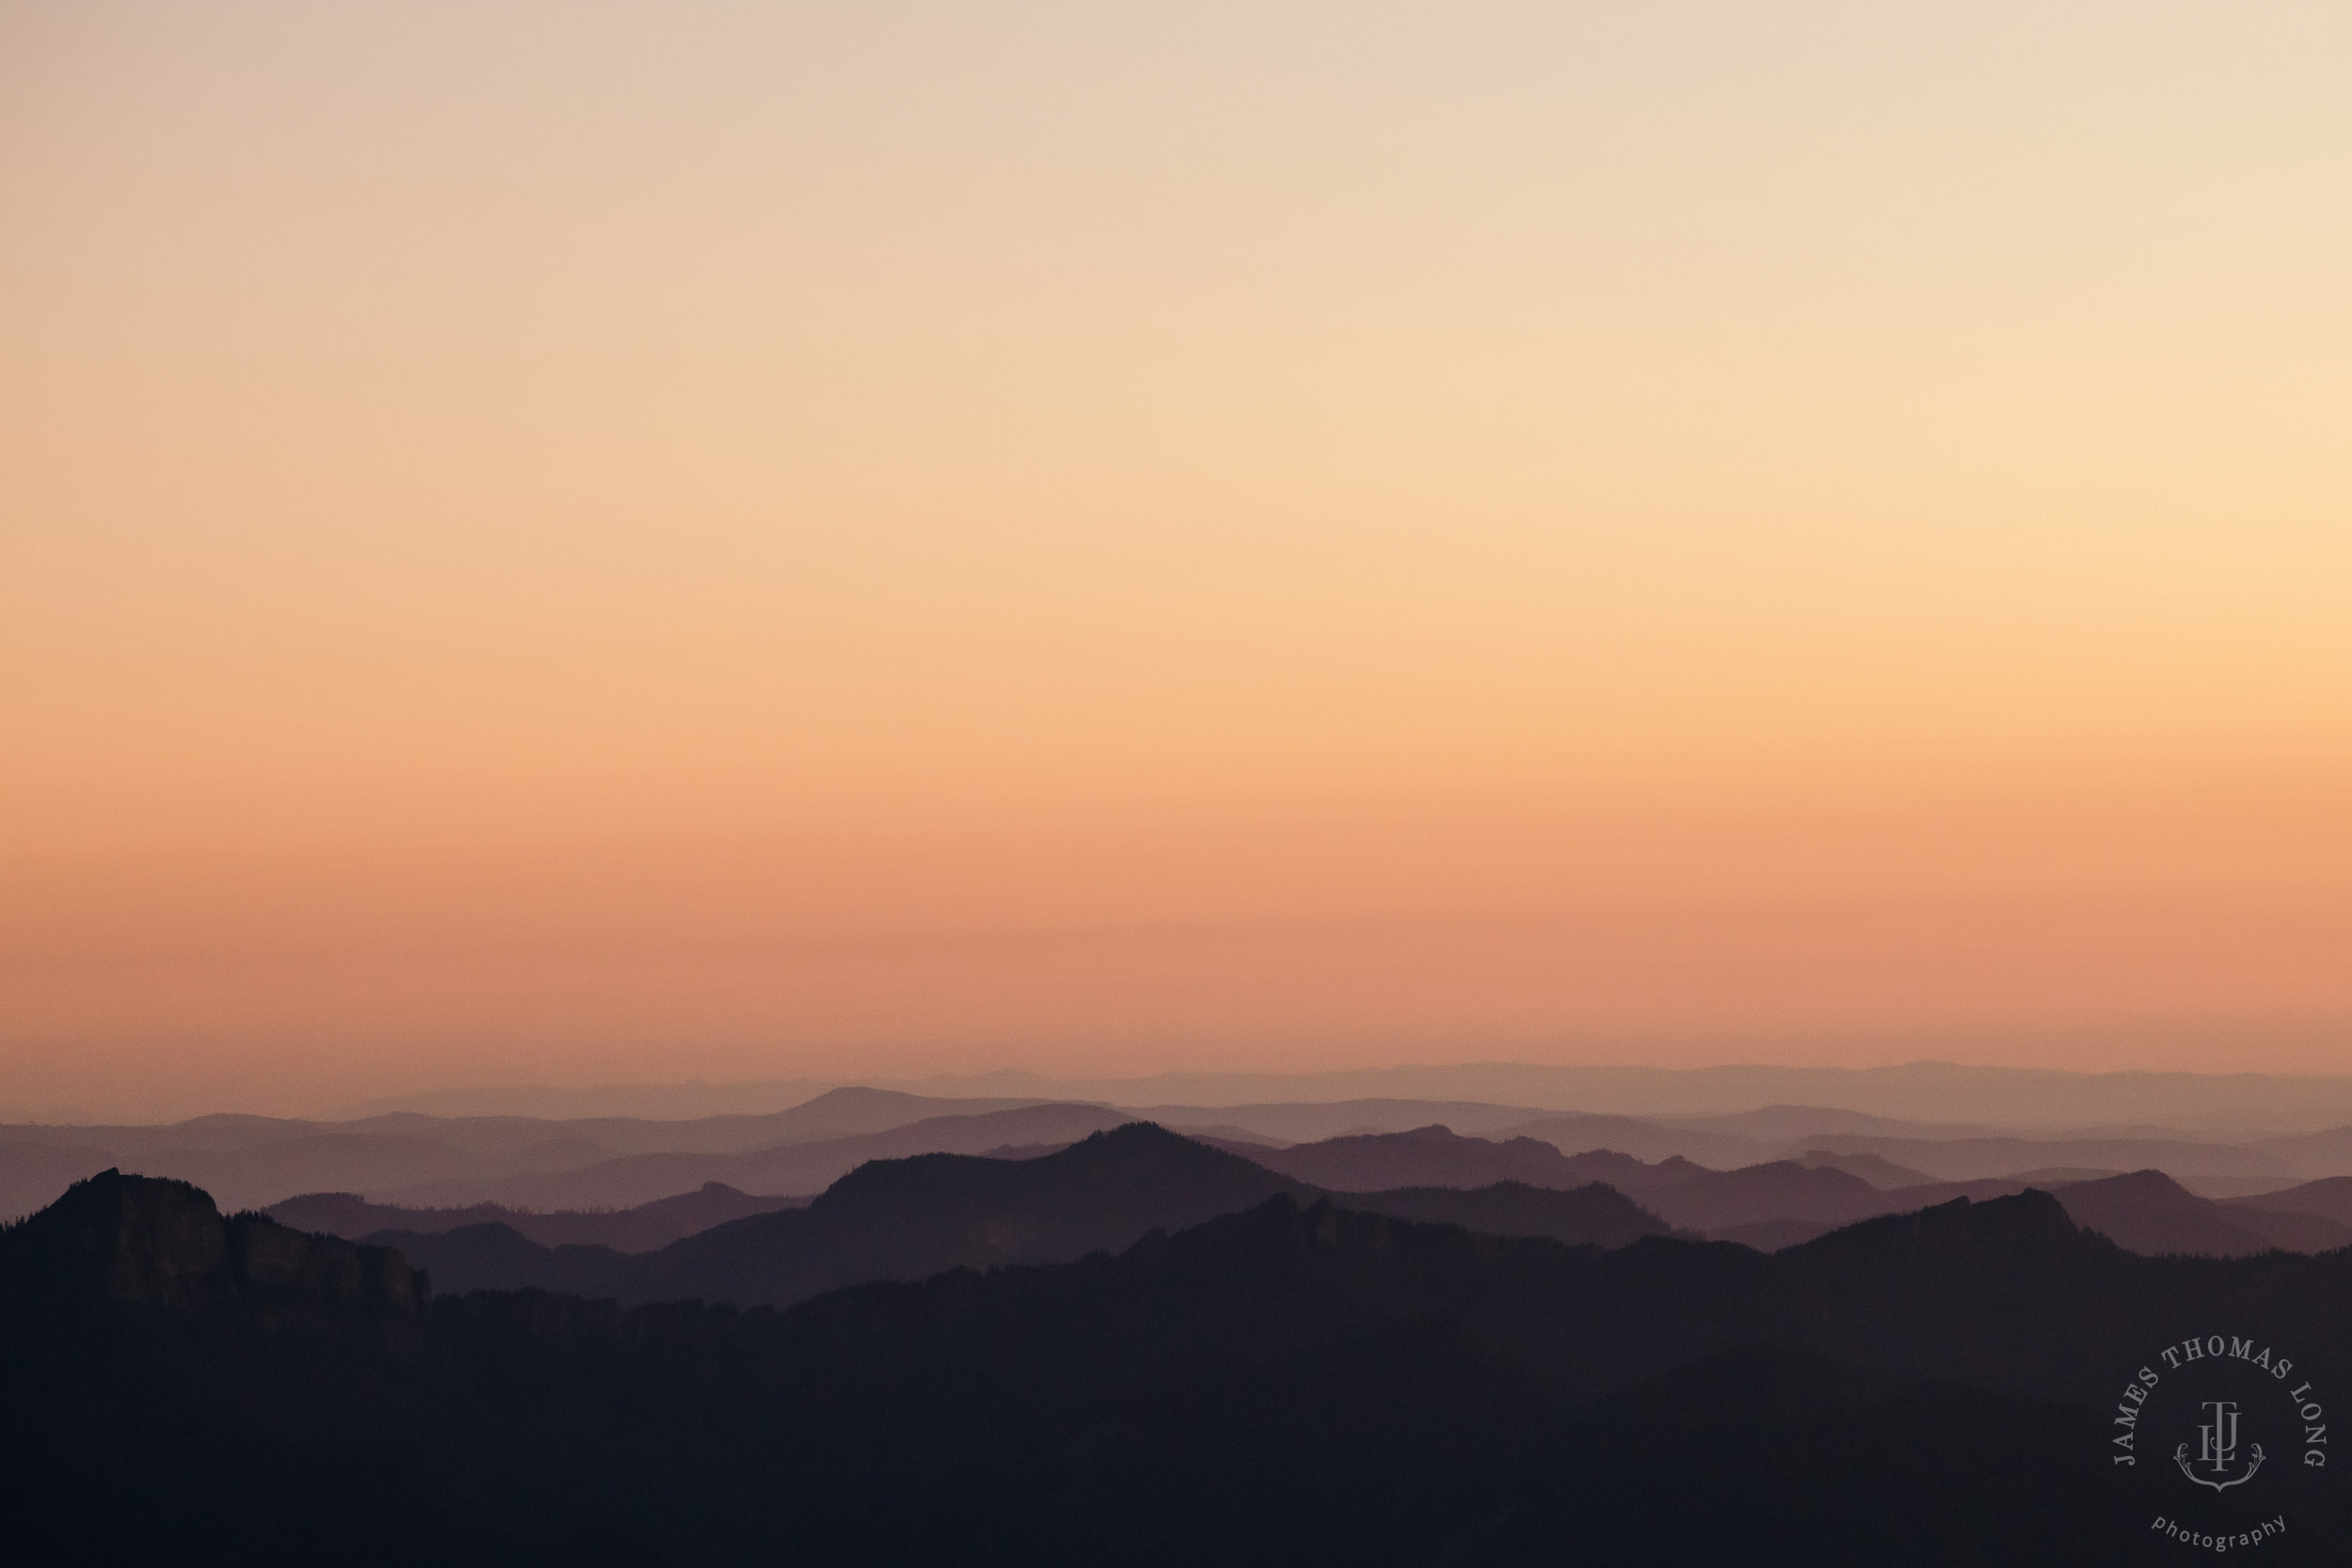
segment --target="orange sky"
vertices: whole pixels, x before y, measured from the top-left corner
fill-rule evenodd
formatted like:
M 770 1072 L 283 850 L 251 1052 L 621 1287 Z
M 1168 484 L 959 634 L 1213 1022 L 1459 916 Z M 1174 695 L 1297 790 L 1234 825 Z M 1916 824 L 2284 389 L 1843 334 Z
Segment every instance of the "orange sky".
M 2352 12 L 2201 5 L 1411 6 L 15 4 L 0 26 L 0 1114 L 311 1108 L 412 1085 L 1027 1068 L 1091 1072 L 1479 1059 L 1986 1061 L 2352 1071 Z

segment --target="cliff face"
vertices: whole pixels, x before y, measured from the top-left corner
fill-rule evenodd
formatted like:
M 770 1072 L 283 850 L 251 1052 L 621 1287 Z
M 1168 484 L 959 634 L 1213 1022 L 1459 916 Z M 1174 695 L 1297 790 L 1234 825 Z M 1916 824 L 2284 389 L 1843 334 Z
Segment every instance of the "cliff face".
M 150 1306 L 185 1311 L 218 1310 L 235 1306 L 235 1283 L 229 1267 L 228 1227 L 207 1193 L 185 1182 L 133 1177 L 110 1170 L 75 1184 L 56 1203 L 9 1230 L 0 1241 L 0 1279 L 15 1290 L 98 1302 Z
M 132 1176 L 110 1170 L 78 1183 L 50 1208 L 0 1235 L 0 1290 L 74 1306 L 108 1305 L 223 1316 L 267 1327 L 299 1323 L 321 1327 L 419 1327 L 423 1320 L 427 1281 L 395 1251 L 294 1231 L 258 1213 L 223 1218 L 208 1194 L 185 1182 Z
M 228 1222 L 228 1256 L 247 1309 L 264 1321 L 324 1318 L 421 1322 L 428 1293 L 426 1276 L 392 1248 L 358 1244 L 336 1238 L 295 1231 L 260 1214 L 246 1213 Z

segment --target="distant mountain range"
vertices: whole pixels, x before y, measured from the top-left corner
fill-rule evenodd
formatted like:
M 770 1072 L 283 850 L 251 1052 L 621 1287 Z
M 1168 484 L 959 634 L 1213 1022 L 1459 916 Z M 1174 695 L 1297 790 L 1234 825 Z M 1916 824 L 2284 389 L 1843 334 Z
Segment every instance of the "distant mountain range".
M 1279 1193 L 1311 1203 L 1324 1194 L 1253 1162 L 1145 1123 L 1131 1123 L 1042 1157 L 1024 1161 L 932 1154 L 863 1164 L 804 1207 L 737 1219 L 640 1257 L 595 1246 L 535 1244 L 506 1224 L 476 1224 L 430 1234 L 389 1228 L 367 1236 L 369 1243 L 395 1248 L 428 1270 L 441 1291 L 535 1288 L 636 1303 L 673 1299 L 785 1305 L 848 1285 L 877 1279 L 918 1279 L 947 1270 L 1075 1260 L 1093 1251 L 1122 1251 L 1151 1231 L 1175 1229 L 1253 1206 Z M 1513 1182 L 1469 1192 L 1438 1185 L 1348 1196 L 1353 1207 L 1508 1235 L 1541 1236 L 1571 1244 L 1622 1245 L 1671 1228 L 1615 1191 L 1593 1184 L 1564 1191 Z
M 1046 1104 L 930 1117 L 881 1131 L 786 1144 L 741 1153 L 638 1153 L 561 1171 L 521 1173 L 494 1179 L 476 1177 L 403 1187 L 386 1195 L 387 1200 L 411 1206 L 495 1202 L 516 1207 L 552 1209 L 631 1207 L 716 1181 L 745 1191 L 782 1194 L 814 1194 L 865 1163 L 928 1153 L 982 1154 L 996 1148 L 1067 1143 L 1124 1123 L 1128 1118 L 1103 1106 Z
M 2227 1200 L 2223 1206 L 2232 1210 L 2246 1209 L 2317 1214 L 2352 1227 L 2352 1177 L 2332 1177 L 2276 1192 Z
M 893 1081 L 882 1086 L 931 1099 L 1100 1102 L 1171 1123 L 1195 1124 L 1168 1111 L 1376 1101 L 1418 1102 L 1433 1113 L 1375 1124 L 1387 1130 L 1441 1119 L 1462 1131 L 1494 1131 L 1435 1113 L 1443 1104 L 1518 1107 L 1520 1118 L 1558 1111 L 1621 1116 L 1664 1125 L 1714 1121 L 1738 1132 L 1737 1119 L 1795 1107 L 1804 1125 L 1760 1132 L 1770 1142 L 1832 1129 L 1813 1116 L 1825 1111 L 1916 1128 L 1966 1124 L 1980 1132 L 2043 1135 L 2055 1129 L 2129 1126 L 2166 1129 L 2193 1140 L 2226 1142 L 2352 1125 L 2352 1076 L 2127 1071 L 2097 1073 L 1977 1066 L 1925 1060 L 1871 1069 L 1739 1065 L 1689 1069 L 1509 1063 L 1432 1064 L 1303 1072 L 1172 1072 L 1145 1077 L 1061 1077 L 1009 1070 Z M 517 1085 L 414 1094 L 357 1106 L 335 1119 L 354 1120 L 399 1110 L 443 1117 L 525 1117 L 547 1120 L 616 1117 L 672 1120 L 798 1105 L 834 1085 L 798 1080 L 616 1084 L 589 1088 Z M 1302 1130 L 1293 1141 L 1325 1137 L 1368 1126 L 1362 1121 Z M 1902 1126 L 1837 1128 L 1901 1135 Z
M 1534 1137 L 1465 1138 L 1438 1126 L 1396 1133 L 1354 1135 L 1277 1150 L 1235 1149 L 1273 1169 L 1339 1193 L 1409 1183 L 1466 1188 L 1505 1179 L 1561 1189 L 1605 1182 L 1677 1228 L 1771 1251 L 1876 1215 L 1912 1212 L 1963 1196 L 1978 1201 L 2018 1194 L 2035 1183 L 2021 1176 L 1968 1181 L 1934 1181 L 1874 1154 L 1811 1150 L 1799 1159 L 1717 1171 L 1674 1156 L 1651 1164 L 1613 1150 L 1567 1155 Z M 2157 1170 L 2043 1182 L 2076 1222 L 2137 1252 L 2241 1256 L 2275 1247 L 2310 1252 L 2352 1244 L 2352 1179 L 2335 1179 L 2224 1204 L 2195 1196 Z
M 1256 1148 L 1205 1139 L 1274 1170 L 1327 1190 L 1362 1192 L 1409 1186 L 1476 1187 L 1502 1181 L 1522 1181 L 1540 1186 L 1564 1187 L 1582 1184 L 1570 1159 L 1552 1144 L 1531 1137 L 1492 1138 L 1462 1135 L 1445 1125 L 1430 1125 L 1400 1132 L 1349 1134 L 1281 1148 Z
M 260 1208 L 305 1194 L 341 1191 L 406 1207 L 467 1206 L 485 1202 L 527 1209 L 627 1208 L 692 1191 L 712 1180 L 755 1193 L 811 1195 L 866 1159 L 938 1150 L 978 1152 L 1000 1145 L 1069 1141 L 1127 1118 L 1099 1107 L 996 1101 L 937 1101 L 894 1091 L 844 1087 L 778 1114 L 668 1122 L 607 1119 L 553 1123 L 509 1117 L 443 1119 L 398 1112 L 342 1125 L 223 1115 L 162 1127 L 0 1127 L 0 1216 L 30 1212 L 54 1198 L 69 1182 L 108 1166 L 198 1182 L 233 1208 Z
M 1137 1117 L 1135 1110 L 1101 1103 L 998 1097 L 949 1101 L 889 1089 L 844 1086 L 775 1112 L 665 1121 L 608 1117 L 549 1122 L 510 1116 L 439 1117 L 401 1111 L 340 1124 L 222 1116 L 161 1127 L 0 1127 L 0 1216 L 39 1209 L 78 1178 L 110 1167 L 195 1180 L 234 1210 L 330 1194 L 406 1212 L 368 1226 L 351 1211 L 309 1210 L 318 1226 L 348 1234 L 386 1228 L 438 1232 L 463 1223 L 506 1223 L 528 1241 L 645 1252 L 749 1211 L 691 1200 L 714 1183 L 774 1206 L 811 1196 L 868 1161 L 942 1152 L 1033 1158 Z M 2035 1134 L 1953 1120 L 1903 1122 L 1860 1109 L 1780 1103 L 1719 1114 L 1668 1117 L 1531 1111 L 1527 1104 L 1373 1097 L 1300 1102 L 1170 1103 L 1158 1119 L 1323 1191 L 1485 1186 L 1505 1181 L 1562 1189 L 1606 1180 L 1675 1227 L 1771 1249 L 1866 1216 L 1955 1196 L 1983 1196 L 2156 1169 L 2201 1198 L 2237 1199 L 2288 1192 L 2352 1173 L 2352 1129 L 2217 1143 L 2124 1122 Z M 2273 1240 L 2300 1246 L 2327 1245 L 2332 1230 L 2219 1218 L 2206 1224 L 2199 1246 L 2238 1248 Z M 1376 1141 L 1430 1126 L 1458 1140 L 1449 1152 Z M 582 1216 L 644 1210 L 634 1220 Z M 1865 1192 L 1905 1192 L 1898 1204 Z M 1607 1154 L 1621 1163 L 1574 1165 Z
M 501 1180 L 585 1171 L 637 1156 L 732 1156 L 888 1132 L 924 1121 L 982 1116 L 1041 1103 L 1023 1100 L 939 1101 L 891 1090 L 841 1088 L 771 1116 L 717 1116 L 684 1122 L 612 1118 L 554 1122 L 510 1117 L 441 1118 L 397 1111 L 341 1124 L 216 1115 L 162 1126 L 0 1126 L 0 1216 L 29 1212 L 50 1201 L 72 1180 L 110 1165 L 196 1182 L 233 1208 L 262 1207 L 300 1194 L 341 1191 L 421 1205 L 493 1201 L 532 1203 L 493 1191 Z M 689 1191 L 723 1176 L 714 1173 L 629 1196 L 559 1197 L 546 1207 L 628 1206 Z M 737 1183 L 745 1190 L 814 1192 L 858 1162 L 856 1156 L 799 1190 Z M 627 1176 L 603 1179 L 606 1188 L 628 1190 Z
M 1464 1137 L 1440 1125 L 1396 1133 L 1362 1134 L 1248 1154 L 1265 1165 L 1335 1192 L 1358 1192 L 1402 1185 L 1470 1187 L 1505 1180 L 1565 1189 L 1602 1182 L 1632 1197 L 1675 1227 L 1722 1239 L 1747 1239 L 1738 1232 L 1759 1225 L 1784 1227 L 1769 1233 L 1773 1244 L 1875 1215 L 1921 1208 L 1957 1196 L 1994 1197 L 2023 1190 L 2023 1183 L 1937 1183 L 1889 1191 L 1826 1160 L 1772 1162 L 1727 1171 L 1711 1169 L 1674 1155 L 1654 1164 L 1607 1149 L 1566 1155 L 1552 1144 L 1527 1135 L 1494 1140 Z
M 917 1279 L 951 1269 L 1073 1261 L 1093 1251 L 1121 1251 L 1151 1231 L 1181 1228 L 1283 1193 L 1301 1204 L 1327 1198 L 1359 1211 L 1499 1234 L 1616 1248 L 1653 1235 L 1699 1235 L 1775 1252 L 1863 1219 L 2024 1193 L 2024 1182 L 1931 1183 L 1883 1190 L 1832 1165 L 1779 1162 L 1723 1173 L 1675 1159 L 1651 1164 L 1609 1152 L 1568 1156 L 1535 1141 L 1463 1138 L 1441 1128 L 1346 1137 L 1281 1150 L 1210 1144 L 1136 1122 L 1038 1158 L 1008 1159 L 937 1154 L 867 1164 L 804 1206 L 737 1219 L 642 1253 L 530 1236 L 514 1222 L 373 1230 L 363 1238 L 423 1264 L 442 1291 L 535 1288 L 633 1304 L 678 1298 L 781 1306 L 868 1279 Z M 2060 1186 L 2055 1196 L 2074 1222 L 2138 1253 L 2237 1257 L 2276 1247 L 2311 1252 L 2352 1244 L 2352 1226 L 2320 1214 L 2213 1203 L 2152 1171 Z

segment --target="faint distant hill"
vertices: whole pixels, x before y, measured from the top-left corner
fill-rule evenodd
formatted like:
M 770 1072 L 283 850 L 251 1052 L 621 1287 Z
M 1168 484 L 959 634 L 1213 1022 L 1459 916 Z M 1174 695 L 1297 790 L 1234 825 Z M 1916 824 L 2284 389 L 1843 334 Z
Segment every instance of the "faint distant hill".
M 1698 1130 L 1753 1139 L 1759 1145 L 1775 1148 L 1828 1134 L 1926 1137 L 1939 1139 L 1999 1134 L 2010 1129 L 1977 1122 L 1911 1119 L 1873 1114 L 1843 1107 L 1781 1102 L 1732 1113 L 1694 1117 L 1656 1117 L 1648 1119 L 1665 1128 Z
M 1429 1065 L 1300 1073 L 1173 1073 L 1146 1078 L 1065 1079 L 1021 1071 L 946 1076 L 888 1085 L 929 1098 L 1009 1103 L 1078 1100 L 1114 1103 L 1169 1124 L 1249 1123 L 1220 1113 L 1252 1107 L 1386 1102 L 1424 1106 L 1427 1114 L 1313 1123 L 1279 1135 L 1301 1141 L 1368 1129 L 1394 1130 L 1436 1120 L 1467 1132 L 1500 1132 L 1509 1121 L 1484 1122 L 1461 1112 L 1470 1105 L 1516 1110 L 1521 1122 L 1539 1111 L 1598 1114 L 1740 1133 L 1783 1146 L 1817 1132 L 1947 1136 L 1947 1127 L 1982 1132 L 2131 1124 L 2179 1129 L 2206 1140 L 2291 1142 L 2284 1129 L 2339 1128 L 2319 1175 L 2352 1173 L 2352 1077 L 2156 1072 L 2084 1073 L 1922 1062 L 1871 1069 L 1748 1066 L 1691 1069 L 1507 1064 Z M 830 1085 L 803 1079 L 736 1083 L 624 1084 L 585 1088 L 503 1086 L 407 1095 L 355 1106 L 340 1121 L 403 1110 L 441 1117 L 690 1119 L 728 1115 L 763 1115 L 813 1099 Z M 1821 1113 L 1856 1118 L 1840 1125 Z
M 1363 1132 L 1402 1131 L 1435 1123 L 1480 1134 L 1527 1120 L 1531 1113 L 1525 1105 L 1458 1101 L 1386 1098 L 1365 1098 L 1327 1101 L 1271 1101 L 1231 1104 L 1151 1103 L 1118 1101 L 1133 1119 L 1142 1119 L 1171 1127 L 1240 1130 L 1251 1136 L 1287 1143 L 1320 1140 Z
M 1403 1132 L 1356 1135 L 1274 1151 L 1251 1151 L 1248 1157 L 1329 1191 L 1352 1193 L 1404 1186 L 1472 1188 L 1504 1180 L 1562 1189 L 1604 1182 L 1677 1228 L 1770 1249 L 1853 1221 L 1964 1196 L 1983 1198 L 2023 1190 L 2015 1185 L 1932 1183 L 1911 1190 L 1883 1190 L 1862 1177 L 1826 1164 L 1777 1161 L 1729 1170 L 1712 1169 L 1676 1156 L 1651 1164 L 1615 1150 L 1596 1150 L 1571 1155 L 1538 1138 L 1490 1139 L 1462 1136 L 1441 1126 Z
M 1795 1163 L 1804 1165 L 1836 1169 L 1856 1177 L 1883 1191 L 1933 1185 L 1935 1179 L 1922 1172 L 1896 1164 L 1875 1154 L 1840 1154 L 1820 1149 L 1810 1149 L 1797 1157 Z
M 574 1165 L 617 1154 L 668 1152 L 736 1153 L 878 1132 L 941 1117 L 986 1114 L 1050 1102 L 1032 1099 L 948 1100 L 885 1089 L 851 1086 L 829 1090 L 788 1109 L 762 1115 L 722 1115 L 682 1120 L 605 1117 L 558 1121 L 516 1117 L 445 1118 L 393 1112 L 347 1126 L 348 1130 L 411 1132 L 436 1138 L 481 1154 L 502 1154 L 557 1137 L 594 1147 L 595 1152 Z
M 2315 1178 L 2352 1177 L 2352 1125 L 2324 1131 L 2260 1140 L 2254 1147 L 2281 1161 L 2302 1174 Z
M 354 1120 L 393 1113 L 413 1113 L 439 1118 L 495 1117 L 566 1120 L 599 1118 L 688 1120 L 720 1117 L 770 1115 L 811 1101 L 837 1085 L 810 1079 L 721 1082 L 628 1083 L 575 1087 L 542 1085 L 492 1085 L 421 1092 L 382 1098 L 354 1104 L 336 1118 Z
M 1066 1144 L 1124 1123 L 1129 1118 L 1105 1107 L 1079 1104 L 1041 1104 L 967 1115 L 930 1117 L 874 1132 L 786 1144 L 738 1154 L 653 1153 L 627 1156 L 568 1170 L 489 1179 L 471 1178 L 405 1188 L 383 1195 L 384 1199 L 416 1207 L 462 1206 L 483 1201 L 544 1211 L 633 1207 L 716 1181 L 748 1192 L 815 1194 L 865 1163 L 931 1153 L 980 1154 L 1009 1147 Z
M 601 1123 L 591 1123 L 581 1131 L 633 1152 L 705 1151 L 737 1152 L 874 1133 L 946 1117 L 984 1115 L 1054 1102 L 1037 1098 L 946 1099 L 887 1089 L 852 1085 L 830 1089 L 787 1109 L 765 1115 L 724 1115 L 701 1117 L 686 1122 L 631 1120 L 627 1138 L 601 1132 Z
M 2352 1227 L 2352 1177 L 2328 1177 L 2275 1192 L 2221 1200 L 2223 1208 L 2234 1211 L 2241 1209 L 2303 1213 L 2322 1216 Z
M 1980 1124 L 2017 1132 L 2130 1124 L 2170 1127 L 2205 1139 L 2248 1140 L 2299 1130 L 2352 1126 L 2352 1076 L 2130 1071 L 2092 1073 L 1921 1061 L 1865 1069 L 1747 1064 L 1692 1069 L 1511 1063 L 1432 1064 L 1296 1073 L 1168 1073 L 1147 1078 L 1053 1079 L 1028 1073 L 943 1077 L 914 1085 L 936 1094 L 1030 1094 L 1037 1097 L 1099 1100 L 1130 1107 L 1184 1106 L 1189 1110 L 1262 1104 L 1384 1100 L 1507 1105 L 1668 1120 L 1751 1114 L 1758 1107 L 1804 1106 L 1927 1124 Z M 1388 1131 L 1438 1119 L 1467 1132 L 1502 1130 L 1442 1114 L 1382 1124 Z M 1292 1135 L 1303 1140 L 1363 1129 L 1362 1123 L 1334 1125 Z M 2352 1173 L 2351 1164 L 2312 1175 Z
M 297 1229 L 358 1240 L 384 1230 L 436 1235 L 472 1226 L 502 1225 L 540 1246 L 592 1245 L 625 1253 L 650 1252 L 682 1238 L 730 1221 L 807 1202 L 806 1197 L 749 1195 L 715 1181 L 698 1190 L 624 1210 L 530 1212 L 486 1203 L 457 1209 L 414 1209 L 373 1203 L 353 1194 L 308 1194 L 270 1206 L 266 1212 L 281 1223 Z
M 2087 1137 L 2030 1138 L 2014 1136 L 1947 1138 L 1827 1133 L 1809 1141 L 1812 1148 L 1841 1155 L 1872 1155 L 1947 1181 L 1994 1179 L 2042 1168 L 2069 1165 L 2124 1172 L 2155 1167 L 2185 1182 L 2210 1180 L 2287 1183 L 2308 1174 L 2274 1148 L 2154 1137 Z
M 2058 1188 L 2057 1196 L 2074 1222 L 2137 1253 L 2238 1257 L 2276 1249 L 2318 1253 L 2352 1244 L 2352 1223 L 2298 1209 L 2220 1203 L 2190 1194 L 2163 1172 L 2150 1169 Z
M 1497 1131 L 1497 1135 L 1538 1139 L 1570 1155 L 1604 1150 L 1626 1154 L 1649 1162 L 1681 1159 L 1720 1169 L 1762 1163 L 1774 1157 L 1784 1146 L 1781 1140 L 1758 1137 L 1736 1129 L 1725 1131 L 1703 1125 L 1672 1126 L 1631 1117 L 1577 1114 L 1551 1116 L 1510 1124 Z

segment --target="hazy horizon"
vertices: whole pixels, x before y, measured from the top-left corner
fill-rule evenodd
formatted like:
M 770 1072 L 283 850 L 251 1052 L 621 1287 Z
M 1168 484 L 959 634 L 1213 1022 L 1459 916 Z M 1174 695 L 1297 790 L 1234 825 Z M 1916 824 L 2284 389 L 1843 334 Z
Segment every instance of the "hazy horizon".
M 1974 1127 L 2031 1134 L 2159 1128 L 2222 1141 L 2352 1126 L 2352 1075 L 2128 1069 L 2091 1072 L 1921 1058 L 1860 1067 L 1740 1061 L 1682 1066 L 1599 1061 L 1573 1064 L 1502 1060 L 1401 1063 L 1305 1071 L 1181 1069 L 1125 1076 L 1062 1076 L 1017 1069 L 896 1077 L 881 1074 L 578 1083 L 491 1083 L 418 1087 L 359 1100 L 250 1103 L 149 1101 L 132 1114 L 112 1114 L 104 1103 L 29 1109 L 0 1103 L 0 1124 L 56 1127 L 166 1125 L 221 1114 L 331 1123 L 411 1112 L 436 1117 L 508 1117 L 558 1121 L 612 1118 L 672 1121 L 774 1115 L 845 1088 L 874 1088 L 937 1100 L 946 1115 L 965 1103 L 1057 1101 L 1121 1106 L 1138 1115 L 1243 1106 L 1334 1104 L 1353 1101 L 1502 1106 L 1592 1115 L 1698 1119 L 1765 1110 L 1811 1108 L 1858 1113 L 1923 1129 Z
M 552 5 L 8 2 L 0 24 L 0 1092 L 15 1115 L 306 1111 L 467 1085 L 1039 1072 L 1072 1079 L 1475 1059 L 1867 1066 L 1921 1057 L 2082 1069 L 2352 1072 L 2352 395 L 2351 12 L 2211 5 L 1343 6 Z

